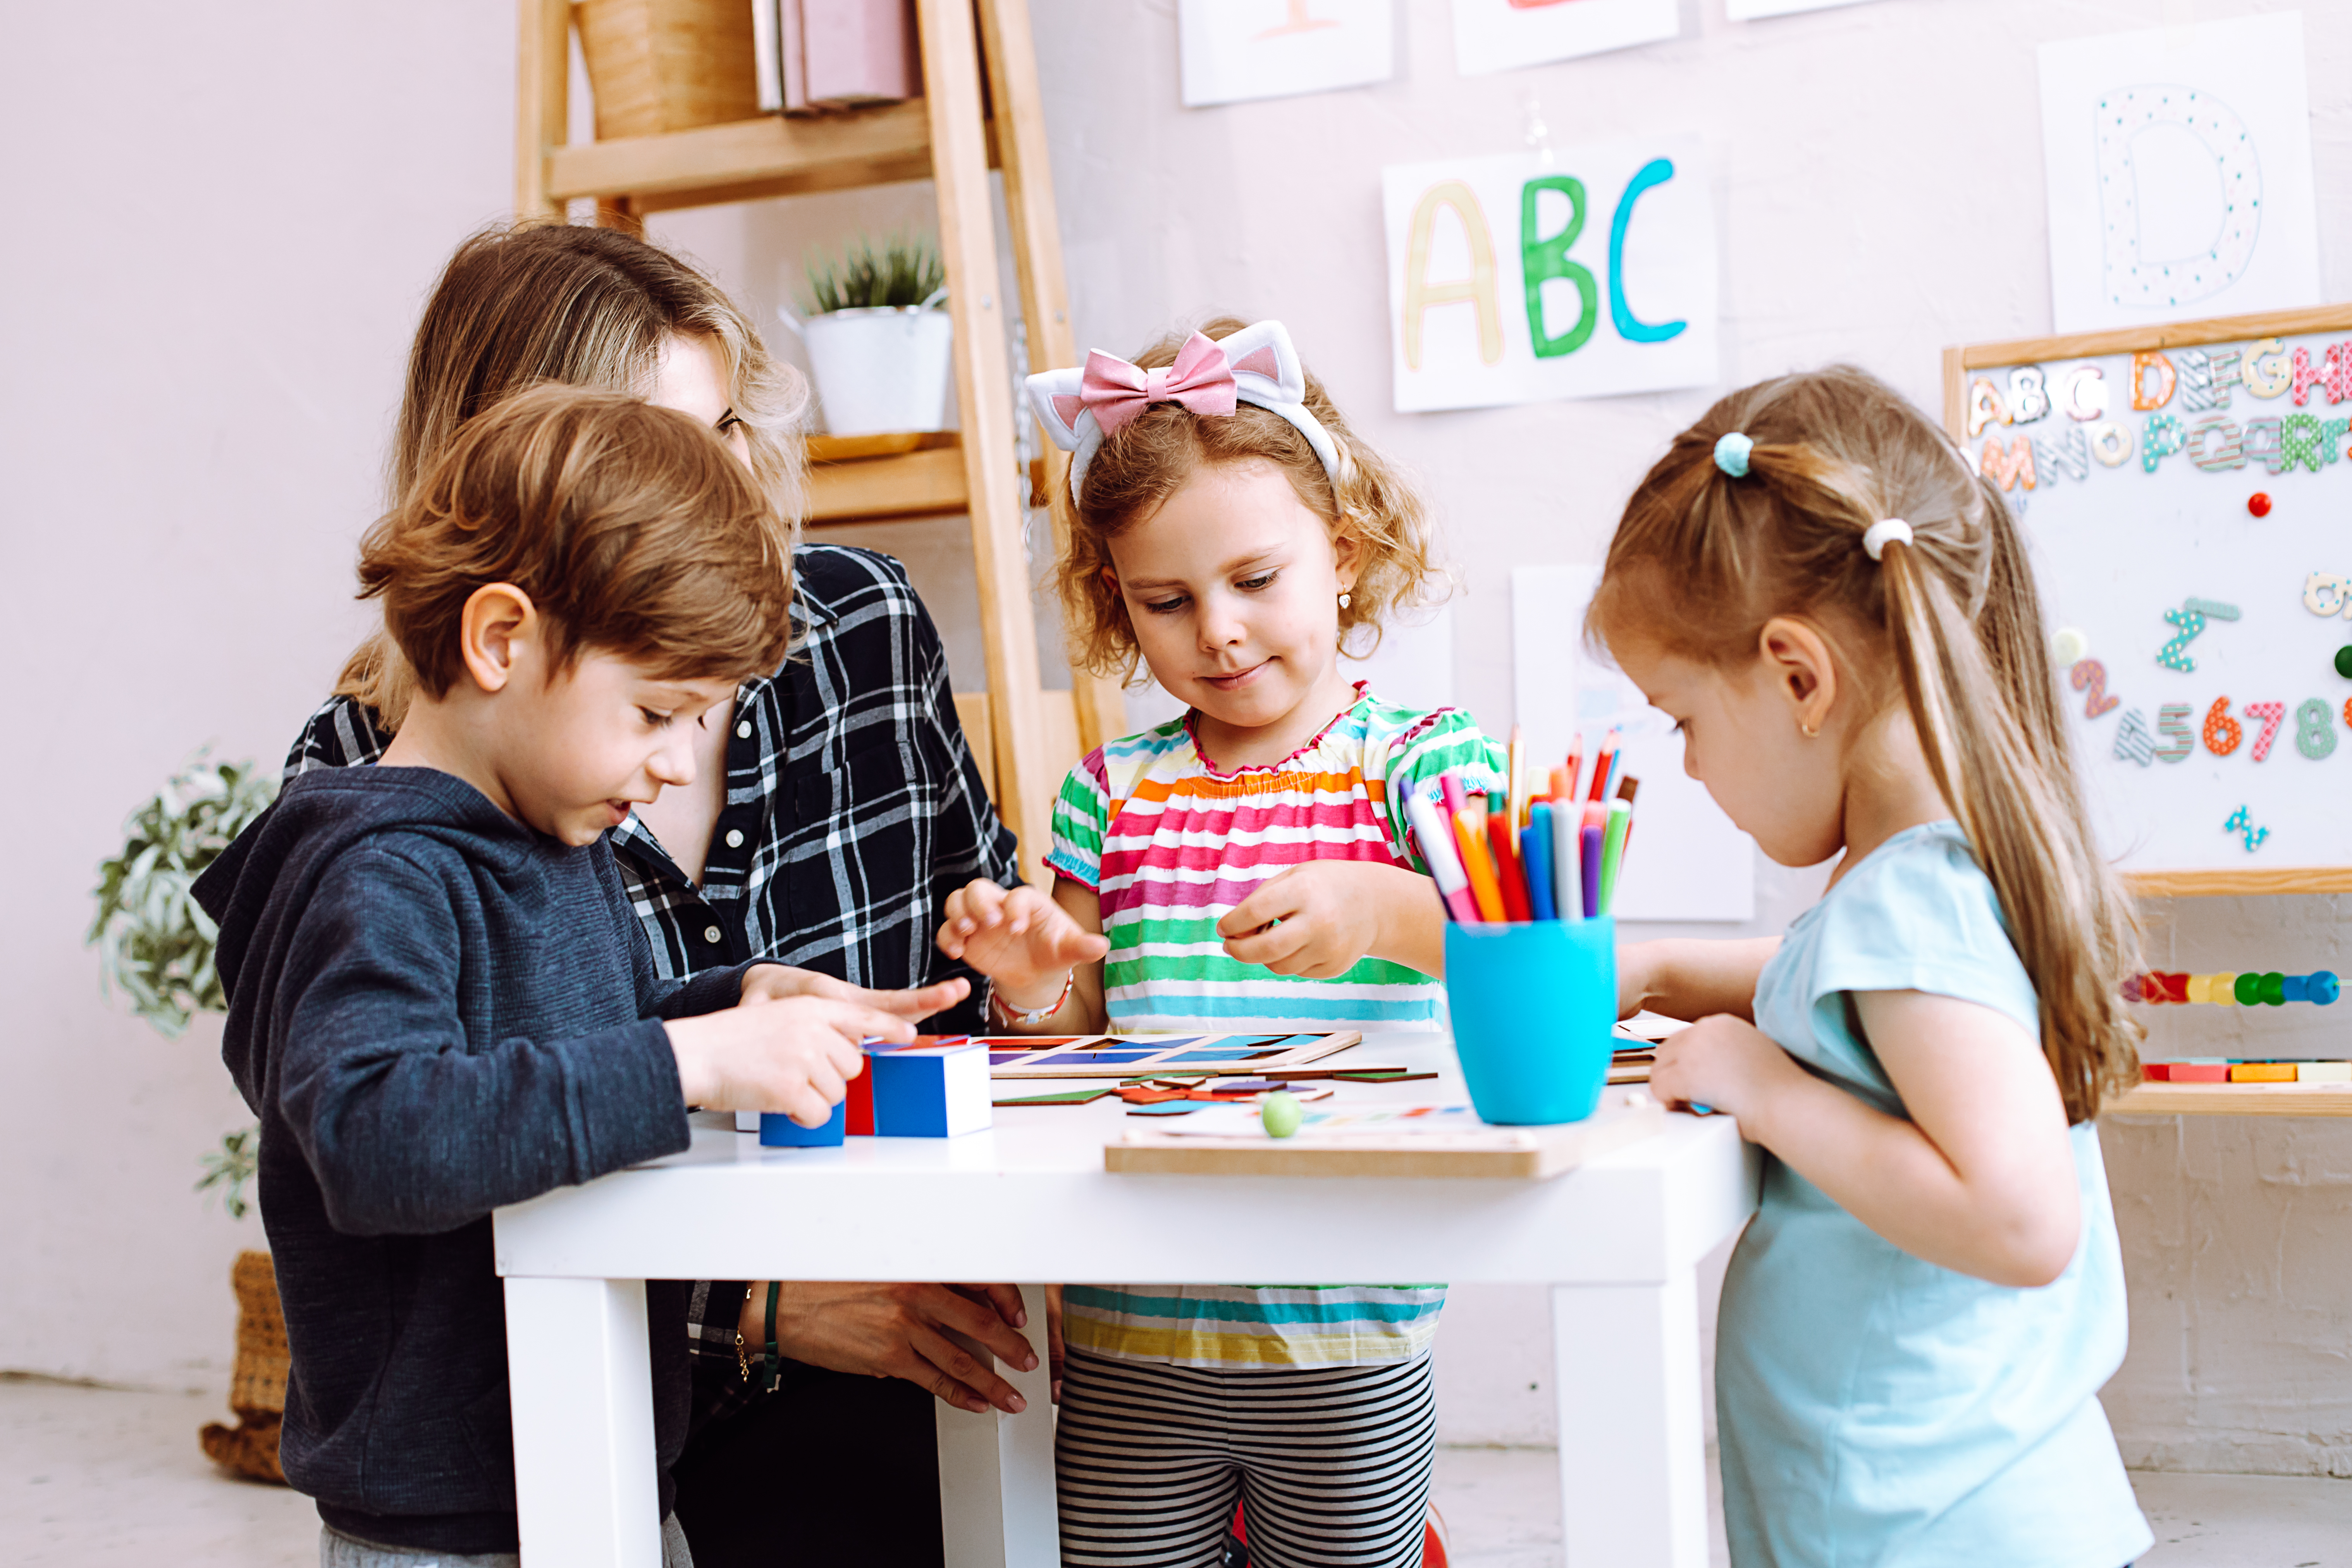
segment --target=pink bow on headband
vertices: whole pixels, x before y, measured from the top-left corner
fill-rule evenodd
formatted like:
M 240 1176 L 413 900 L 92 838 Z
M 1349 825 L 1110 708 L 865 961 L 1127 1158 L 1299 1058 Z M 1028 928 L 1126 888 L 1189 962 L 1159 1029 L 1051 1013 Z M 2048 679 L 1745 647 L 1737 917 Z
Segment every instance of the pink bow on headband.
M 1196 331 L 1182 345 L 1172 366 L 1146 370 L 1097 350 L 1089 353 L 1081 381 L 1080 400 L 1105 434 L 1116 432 L 1156 403 L 1176 402 L 1199 416 L 1221 416 L 1234 414 L 1237 401 L 1234 374 L 1225 353 L 1215 342 Z

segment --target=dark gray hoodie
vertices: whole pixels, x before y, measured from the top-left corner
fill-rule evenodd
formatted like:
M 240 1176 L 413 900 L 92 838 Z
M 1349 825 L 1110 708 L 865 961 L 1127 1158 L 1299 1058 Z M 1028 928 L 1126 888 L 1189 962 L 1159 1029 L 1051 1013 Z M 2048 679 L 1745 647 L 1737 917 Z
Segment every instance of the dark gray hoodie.
M 280 1453 L 287 1476 L 338 1530 L 387 1545 L 459 1553 L 518 1549 L 502 1287 L 493 1269 L 491 1209 L 688 1147 L 689 1125 L 662 1019 L 716 1010 L 737 1000 L 742 969 L 709 970 L 683 982 L 659 978 L 604 842 L 572 849 L 517 824 L 461 779 L 428 769 L 374 766 L 305 773 L 197 881 L 196 899 L 219 925 L 218 961 L 231 1003 L 223 1057 L 261 1125 L 258 1187 L 293 1354 Z M 683 1443 L 688 1394 L 684 1284 L 648 1285 L 662 1509 L 670 1507 L 668 1468 Z

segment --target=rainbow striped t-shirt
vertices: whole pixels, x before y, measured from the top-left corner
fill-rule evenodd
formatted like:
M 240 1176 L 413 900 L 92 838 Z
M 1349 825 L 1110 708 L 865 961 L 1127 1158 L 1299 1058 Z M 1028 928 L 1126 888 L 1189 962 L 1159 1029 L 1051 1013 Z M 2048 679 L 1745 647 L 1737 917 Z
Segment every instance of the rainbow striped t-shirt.
M 1201 755 L 1188 717 L 1100 748 L 1071 773 L 1055 806 L 1051 868 L 1097 893 L 1106 936 L 1105 997 L 1110 1026 L 1117 1030 L 1256 1030 L 1426 1028 L 1434 1019 L 1439 984 L 1406 966 L 1368 958 L 1332 981 L 1284 976 L 1226 956 L 1214 924 L 1265 880 L 1308 859 L 1355 858 L 1425 869 L 1409 851 L 1403 806 L 1407 790 L 1432 788 L 1439 773 L 1454 768 L 1472 791 L 1504 783 L 1496 750 L 1466 716 L 1449 709 L 1425 714 L 1379 702 L 1359 683 L 1357 702 L 1281 764 L 1223 773 Z M 1218 1369 L 1381 1364 L 1413 1359 L 1433 1343 L 1444 1296 L 1444 1285 L 1249 1286 L 1069 1285 L 1064 1294 L 1066 1342 L 1098 1356 Z
M 1226 955 L 1215 924 L 1265 881 L 1309 859 L 1360 859 L 1426 870 L 1409 850 L 1403 802 L 1409 789 L 1433 790 L 1439 773 L 1455 770 L 1469 791 L 1503 785 L 1497 750 L 1468 716 L 1450 708 L 1423 713 L 1380 702 L 1359 682 L 1357 702 L 1281 763 L 1223 773 L 1201 754 L 1189 716 L 1098 748 L 1068 774 L 1054 807 L 1050 868 L 1097 894 L 1108 949 L 1103 975 L 1109 1026 L 1118 1030 L 1252 1030 L 1429 1028 L 1435 1022 L 1439 983 L 1402 964 L 1368 957 L 1334 980 L 1284 976 Z

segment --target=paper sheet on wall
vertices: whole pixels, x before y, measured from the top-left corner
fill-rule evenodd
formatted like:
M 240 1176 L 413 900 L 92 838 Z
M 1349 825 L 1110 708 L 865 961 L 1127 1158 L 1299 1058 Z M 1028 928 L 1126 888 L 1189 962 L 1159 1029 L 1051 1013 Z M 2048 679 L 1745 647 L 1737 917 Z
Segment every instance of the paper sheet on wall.
M 1677 37 L 1680 31 L 1679 0 L 1452 0 L 1458 71 L 1463 76 L 1475 76 L 1598 53 Z
M 1583 734 L 1588 762 L 1612 724 L 1622 731 L 1626 773 L 1641 778 L 1634 835 L 1624 858 L 1613 912 L 1623 921 L 1747 921 L 1755 914 L 1755 845 L 1683 769 L 1682 742 L 1667 715 L 1649 706 L 1637 687 L 1608 660 L 1582 647 L 1582 621 L 1600 573 L 1594 566 L 1516 567 L 1512 574 L 1515 704 L 1535 776 L 1563 760 L 1574 735 Z
M 1179 22 L 1183 103 L 1188 107 L 1317 92 L 1386 80 L 1394 75 L 1394 0 L 1180 0 Z
M 1737 21 L 1750 20 L 1818 10 L 1841 7 L 1861 3 L 1865 0 L 1726 0 L 1726 14 L 1728 20 Z
M 1382 171 L 1396 409 L 1412 412 L 1624 394 L 1710 384 L 1718 377 L 1717 247 L 1711 174 L 1696 136 L 1664 136 L 1535 152 L 1392 165 Z
M 2323 303 L 2301 15 L 2288 13 L 2046 43 L 2039 50 L 2054 326 L 2067 333 L 2307 307 Z

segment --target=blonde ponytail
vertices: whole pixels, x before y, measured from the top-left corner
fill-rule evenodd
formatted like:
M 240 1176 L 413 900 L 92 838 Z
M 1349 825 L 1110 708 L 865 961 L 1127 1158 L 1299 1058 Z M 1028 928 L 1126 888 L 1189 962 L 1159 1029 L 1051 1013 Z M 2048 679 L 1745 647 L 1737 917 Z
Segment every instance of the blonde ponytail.
M 2072 1121 L 2094 1118 L 2106 1097 L 2137 1081 L 2139 1026 L 2125 1012 L 2120 983 L 2138 963 L 2137 921 L 2118 878 L 2099 856 L 2081 794 L 2032 574 L 2007 504 L 1974 474 L 1941 430 L 1865 372 L 1843 368 L 1781 378 L 1730 395 L 1680 437 L 1636 491 L 1613 538 L 1587 626 L 1604 637 L 1630 637 L 1719 668 L 1752 658 L 1762 623 L 1775 615 L 1806 615 L 1832 627 L 1838 640 L 1864 639 L 1855 672 L 1891 665 L 1930 772 L 1997 895 L 2014 946 L 2040 998 L 2042 1047 Z M 1714 467 L 1715 441 L 1734 429 L 1752 438 L 1747 476 L 1735 480 Z M 1874 522 L 1896 516 L 1909 522 L 1872 560 L 1863 542 Z M 1673 613 L 1677 601 L 1710 605 L 1707 616 Z

